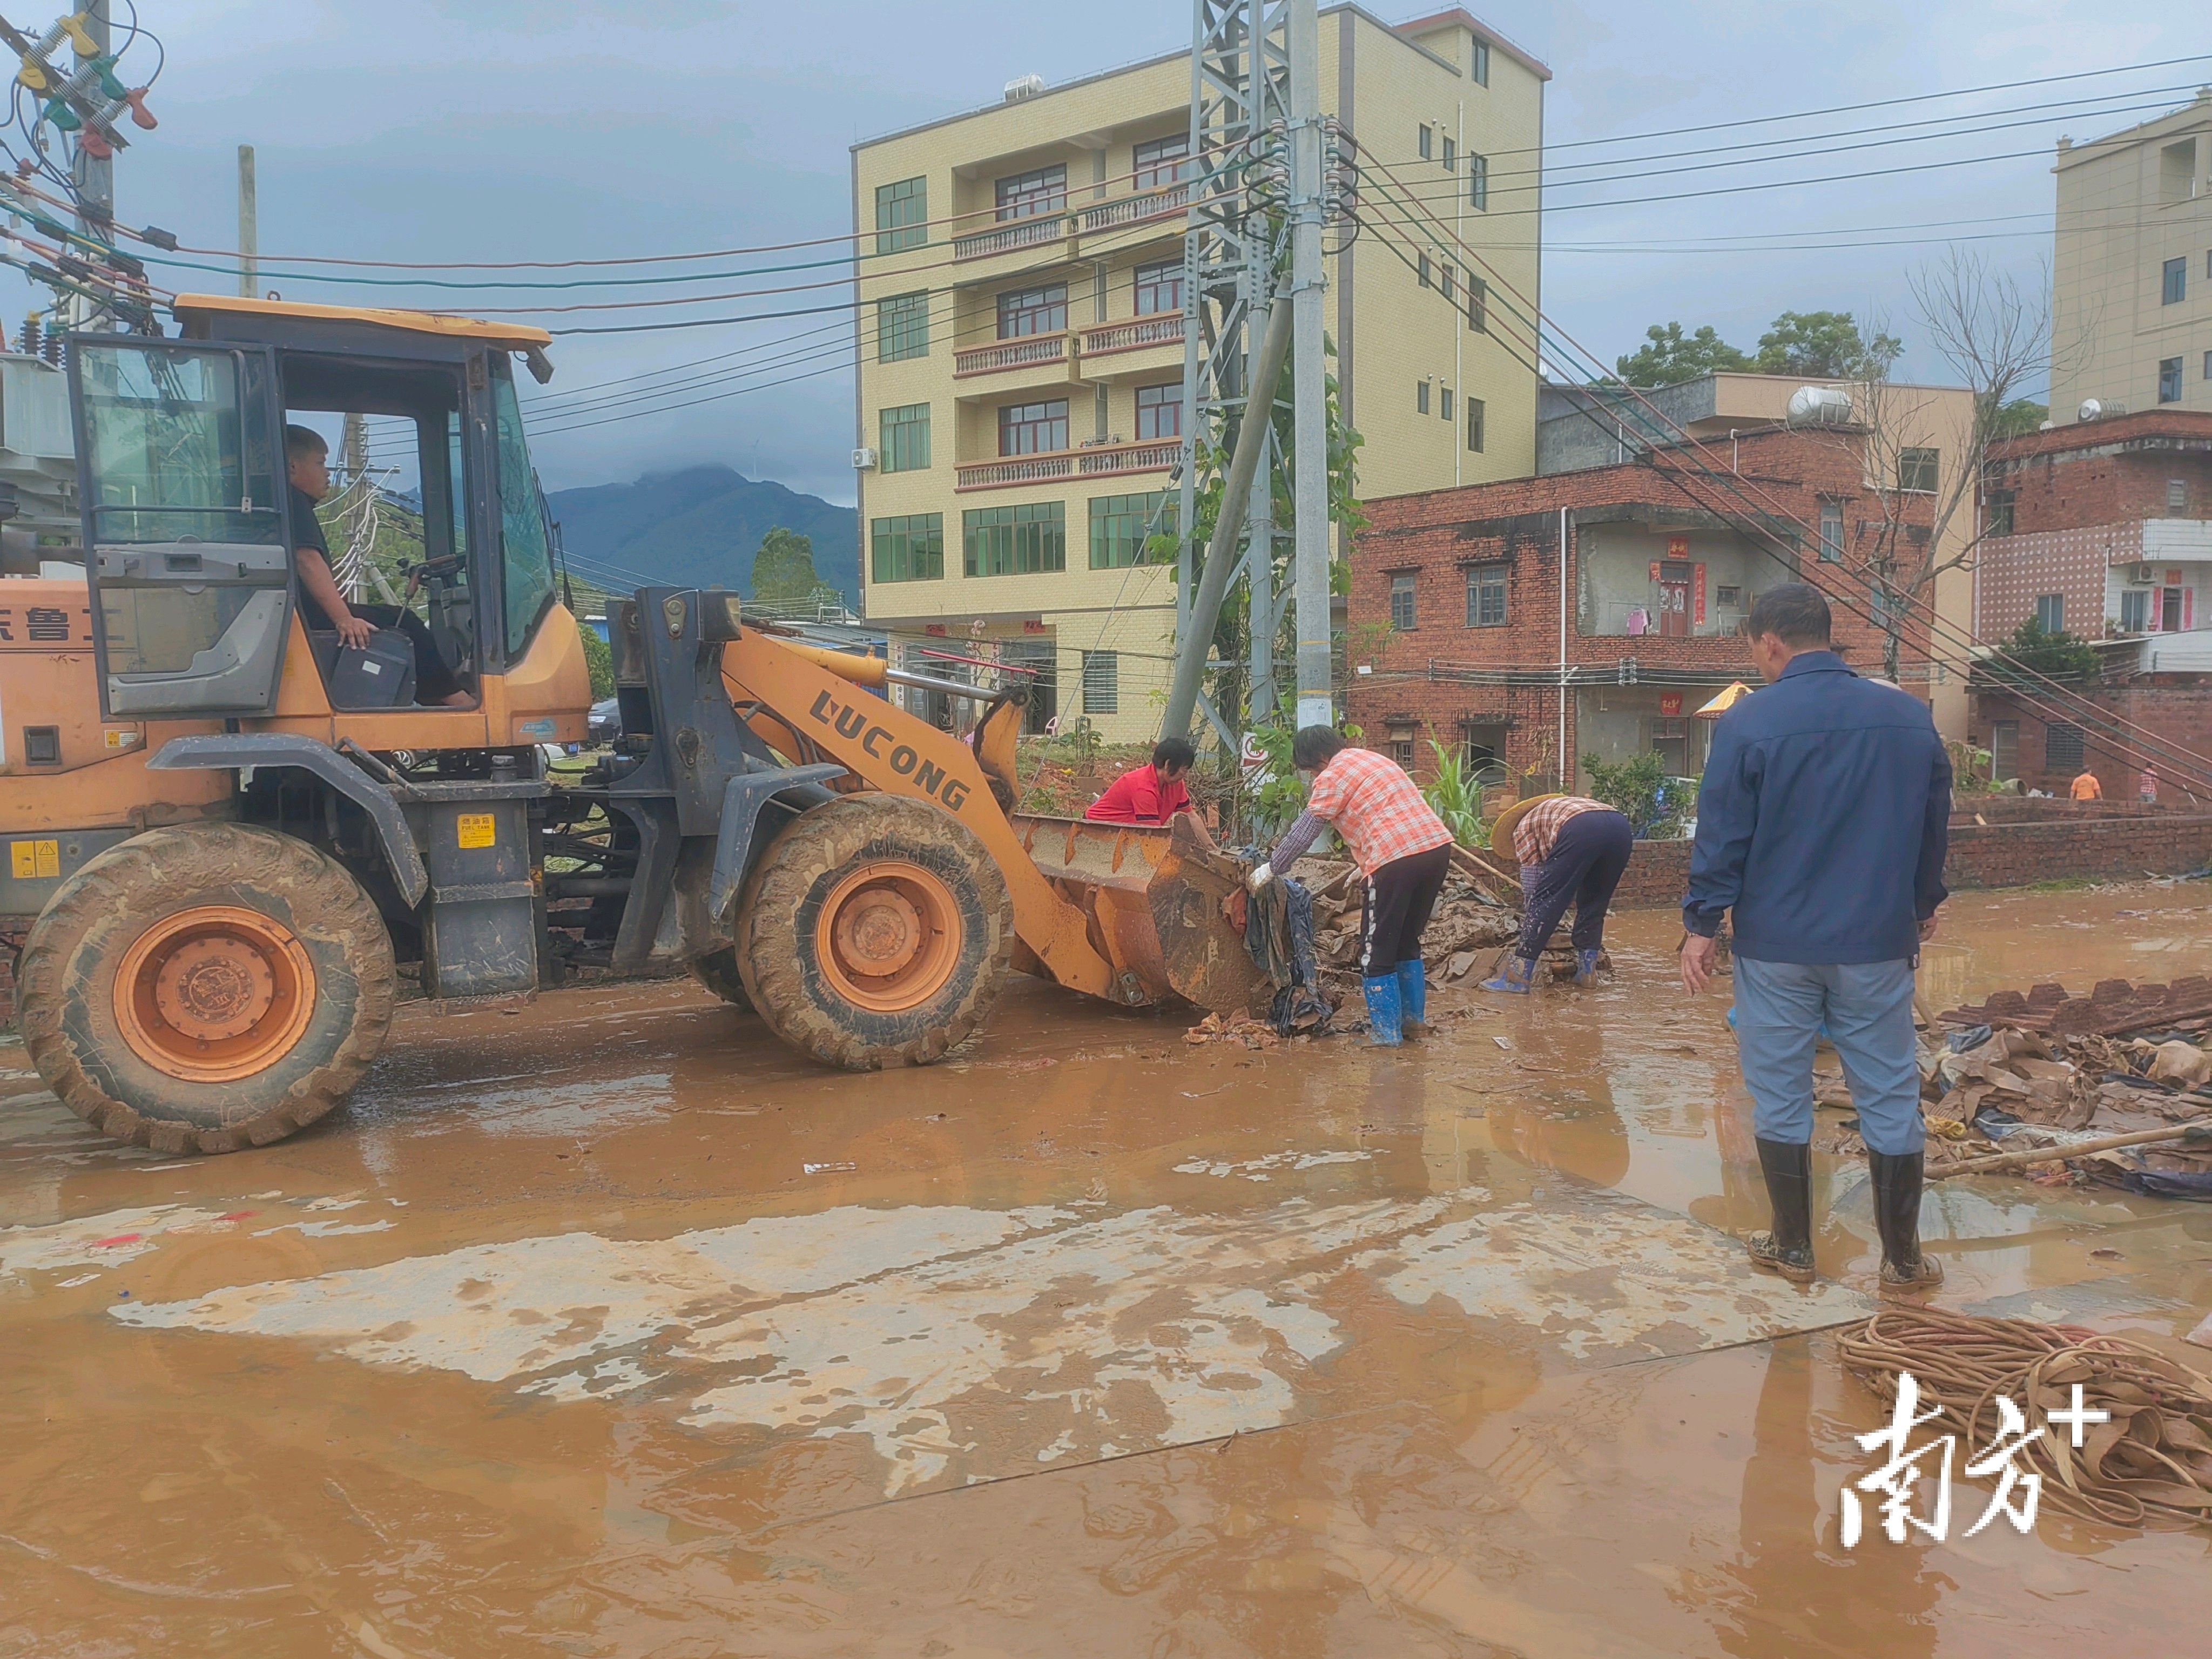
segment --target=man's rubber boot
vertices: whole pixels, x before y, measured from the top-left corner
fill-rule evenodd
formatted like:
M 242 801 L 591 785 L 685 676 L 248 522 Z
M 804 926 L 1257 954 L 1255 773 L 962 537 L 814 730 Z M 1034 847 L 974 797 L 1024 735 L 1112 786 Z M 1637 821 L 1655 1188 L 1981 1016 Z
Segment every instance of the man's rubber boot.
M 1364 979 L 1363 988 L 1370 1025 L 1370 1043 L 1376 1046 L 1399 1046 L 1402 1042 L 1402 1009 L 1399 979 L 1395 970 L 1390 974 Z
M 1418 959 L 1399 963 L 1395 971 L 1401 1010 L 1401 1030 L 1404 1036 L 1412 1039 L 1425 1038 L 1433 1034 L 1434 1029 L 1425 1020 L 1425 977 L 1424 963 Z
M 1587 988 L 1596 985 L 1603 951 L 1601 947 L 1597 949 L 1580 950 L 1576 952 L 1577 969 L 1573 982 L 1578 987 Z
M 1869 1159 L 1874 1191 L 1875 1218 L 1883 1253 L 1879 1286 L 1884 1294 L 1916 1294 L 1941 1285 L 1944 1276 L 1940 1264 L 1922 1252 L 1917 1234 L 1924 1170 L 1924 1154 L 1888 1155 L 1869 1152 Z
M 1499 975 L 1481 983 L 1481 989 L 1526 995 L 1531 990 L 1536 967 L 1535 959 L 1508 956 Z
M 1816 1277 L 1810 1239 L 1810 1145 L 1759 1139 L 1755 1142 L 1772 1213 L 1772 1228 L 1750 1234 L 1746 1245 L 1753 1265 L 1798 1283 L 1809 1283 Z

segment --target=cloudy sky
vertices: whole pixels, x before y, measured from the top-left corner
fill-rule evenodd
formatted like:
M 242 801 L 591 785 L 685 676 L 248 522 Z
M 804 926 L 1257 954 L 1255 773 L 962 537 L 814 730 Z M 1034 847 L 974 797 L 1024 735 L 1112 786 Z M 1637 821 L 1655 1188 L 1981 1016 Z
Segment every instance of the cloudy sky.
M 264 283 L 289 298 L 440 306 L 505 315 L 671 289 L 410 287 L 388 271 L 349 284 L 286 254 L 425 261 L 567 260 L 743 248 L 835 234 L 848 228 L 848 147 L 854 140 L 996 100 L 1006 79 L 1032 71 L 1054 82 L 1187 44 L 1188 0 L 1079 6 L 996 0 L 608 3 L 605 0 L 138 0 L 168 59 L 150 100 L 162 124 L 118 160 L 118 216 L 168 228 L 198 248 L 235 247 L 234 149 L 258 149 Z M 1880 312 L 1907 343 L 1902 373 L 1941 373 L 1916 337 L 1905 276 L 1954 239 L 2031 276 L 2049 248 L 2050 144 L 2133 125 L 2212 78 L 2212 59 L 2130 69 L 2212 50 L 2200 7 L 2160 0 L 1862 0 L 1853 6 L 1498 0 L 1474 13 L 1552 66 L 1547 135 L 1554 146 L 1620 137 L 1619 145 L 1553 151 L 1591 180 L 1547 198 L 1544 295 L 1555 321 L 1609 362 L 1655 321 L 1710 322 L 1747 347 L 1780 309 Z M 849 502 L 852 387 L 833 314 L 751 325 L 562 339 L 552 402 L 533 418 L 540 468 L 554 489 L 708 460 Z M 835 294 L 820 289 L 644 313 L 582 311 L 536 319 L 552 327 L 821 306 Z M 711 295 L 817 281 L 834 272 L 741 273 L 829 257 L 834 247 L 678 267 L 740 275 L 673 291 Z M 2034 85 L 1688 137 L 1637 136 L 2014 82 Z M 1791 137 L 1796 154 L 1761 165 L 1678 173 L 1683 149 Z M 155 267 L 165 286 L 235 291 L 234 271 Z M 653 274 L 665 267 L 527 273 L 538 283 Z M 32 301 L 13 276 L 0 276 L 1 314 L 19 319 Z M 142 38 L 125 60 L 134 81 L 150 73 L 153 43 Z M 696 384 L 652 396 L 652 374 Z M 447 271 L 447 281 L 491 283 L 497 272 Z

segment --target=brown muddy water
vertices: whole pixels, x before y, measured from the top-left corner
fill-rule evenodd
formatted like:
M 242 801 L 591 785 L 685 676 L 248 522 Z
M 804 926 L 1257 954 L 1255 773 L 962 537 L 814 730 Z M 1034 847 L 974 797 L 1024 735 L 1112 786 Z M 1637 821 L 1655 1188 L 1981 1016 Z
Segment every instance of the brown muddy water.
M 79 1656 L 1167 1656 L 2059 1655 L 2201 1651 L 2211 1565 L 2204 1534 L 2117 1534 L 2045 1516 L 2035 1533 L 1959 1537 L 1986 1494 L 1962 1488 L 1946 1544 L 1838 1543 L 1838 1489 L 1873 1465 L 1851 1438 L 1881 1417 L 1822 1334 L 1864 1314 L 1875 1256 L 1862 1169 L 1822 1171 L 1820 1284 L 1804 1291 L 1747 1271 L 1733 1237 L 1765 1219 L 1721 995 L 1691 1001 L 1672 980 L 1673 917 L 1617 917 L 1612 983 L 1517 1001 L 1454 994 L 1438 1041 L 1387 1054 L 1343 1039 L 1262 1053 L 1182 1042 L 1182 1020 L 1128 1014 L 1022 981 L 981 1042 L 937 1068 L 866 1078 L 823 1073 L 685 984 L 549 994 L 519 1010 L 410 1011 L 352 1107 L 277 1147 L 187 1163 L 107 1146 L 42 1091 L 16 1046 L 0 1049 L 0 1655 Z M 1949 1273 L 1942 1305 L 2079 1322 L 2168 1342 L 2212 1308 L 2212 1208 L 1983 1178 L 1932 1189 L 1923 1226 Z M 1923 969 L 1930 1006 L 2036 980 L 2162 979 L 2212 970 L 2212 889 L 2191 885 L 1961 896 Z

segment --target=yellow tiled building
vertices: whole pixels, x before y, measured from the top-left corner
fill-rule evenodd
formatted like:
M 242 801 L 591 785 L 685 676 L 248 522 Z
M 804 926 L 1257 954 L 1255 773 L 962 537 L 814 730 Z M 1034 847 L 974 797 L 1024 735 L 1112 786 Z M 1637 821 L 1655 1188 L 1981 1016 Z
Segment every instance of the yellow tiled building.
M 963 678 L 978 660 L 1019 664 L 1048 682 L 1031 720 L 1085 718 L 1108 740 L 1139 740 L 1155 732 L 1174 653 L 1174 568 L 1137 562 L 1144 526 L 1171 481 L 1182 431 L 1182 281 L 1191 60 L 1183 51 L 1057 88 L 1013 82 L 1004 103 L 854 146 L 854 206 L 861 261 L 855 443 L 866 613 L 891 634 L 902 666 Z M 1524 475 L 1534 470 L 1535 378 L 1527 319 L 1537 301 L 1538 176 L 1545 68 L 1461 9 L 1392 27 L 1352 4 L 1321 13 L 1322 104 L 1361 146 L 1363 224 L 1347 250 L 1327 260 L 1328 324 L 1346 420 L 1364 435 L 1358 486 L 1369 496 Z
M 2086 398 L 2136 411 L 2166 405 L 2212 410 L 2212 88 L 2204 88 L 2191 104 L 2138 126 L 2092 142 L 2061 145 L 2057 154 L 2051 410 L 2054 422 L 2071 422 Z

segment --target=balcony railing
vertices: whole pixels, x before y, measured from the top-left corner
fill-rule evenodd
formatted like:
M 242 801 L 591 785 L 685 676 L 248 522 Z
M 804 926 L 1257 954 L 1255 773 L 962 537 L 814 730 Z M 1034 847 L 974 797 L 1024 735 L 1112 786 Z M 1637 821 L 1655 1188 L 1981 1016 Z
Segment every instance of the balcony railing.
M 1135 318 L 1117 323 L 1085 329 L 1081 335 L 1081 352 L 1086 357 L 1132 350 L 1164 344 L 1180 344 L 1184 338 L 1185 321 L 1182 313 L 1176 312 Z
M 963 378 L 1045 364 L 1065 362 L 1069 356 L 1069 335 L 1063 333 L 1024 337 L 954 353 L 954 378 Z
M 1069 219 L 1056 213 L 1018 220 L 986 232 L 955 239 L 953 245 L 954 259 L 959 261 L 975 259 L 1060 240 L 1066 235 Z
M 1182 213 L 1188 200 L 1188 184 L 1182 182 L 1169 187 L 1085 209 L 1081 214 L 1081 231 L 1087 234 L 1119 226 Z
M 956 467 L 956 491 L 967 491 L 1171 470 L 1182 449 L 1179 437 L 1008 458 Z

